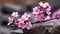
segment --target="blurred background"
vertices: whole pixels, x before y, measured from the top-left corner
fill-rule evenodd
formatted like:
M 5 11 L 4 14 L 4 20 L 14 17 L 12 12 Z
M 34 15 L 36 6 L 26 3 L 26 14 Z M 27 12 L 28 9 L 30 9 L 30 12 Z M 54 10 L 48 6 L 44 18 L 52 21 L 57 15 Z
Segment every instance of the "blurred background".
M 60 0 L 0 0 L 0 34 L 23 34 L 23 31 L 21 29 L 15 30 L 13 30 L 7 27 L 8 19 L 8 18 L 12 12 L 16 11 L 19 12 L 20 17 L 23 13 L 25 13 L 26 12 L 31 14 L 32 16 L 31 21 L 35 19 L 34 18 L 32 12 L 32 8 L 36 6 L 37 6 L 40 1 L 45 2 L 47 2 L 51 5 L 52 9 L 51 11 L 52 13 L 56 10 L 60 8 Z M 14 32 L 16 33 L 11 33 Z

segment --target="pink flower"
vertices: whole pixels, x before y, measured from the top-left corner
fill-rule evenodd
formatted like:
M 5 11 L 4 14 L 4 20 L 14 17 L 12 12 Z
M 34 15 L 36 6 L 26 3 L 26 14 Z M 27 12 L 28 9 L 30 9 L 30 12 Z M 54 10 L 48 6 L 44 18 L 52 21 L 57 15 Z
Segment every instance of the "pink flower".
M 48 13 L 51 9 L 51 7 L 47 1 L 45 4 L 47 7 L 46 11 L 48 11 Z
M 16 25 L 20 28 L 24 29 L 25 28 L 25 24 L 23 20 L 21 19 L 17 19 L 15 22 Z
M 44 14 L 39 14 L 41 15 L 35 15 L 35 21 L 40 21 L 44 20 L 45 17 Z
M 51 7 L 47 1 L 45 4 L 47 7 L 47 8 L 51 8 Z
M 60 17 L 60 9 L 57 10 L 53 13 L 52 18 L 55 18 Z
M 38 7 L 33 8 L 33 14 L 39 14 L 40 12 L 40 6 L 36 6 Z
M 14 19 L 12 18 L 16 17 L 20 16 L 18 14 L 18 12 L 14 12 L 10 15 L 14 16 L 11 18 L 11 17 L 8 18 L 9 22 L 8 25 L 10 25 L 12 23 L 20 28 L 24 29 L 25 28 L 29 29 L 33 26 L 32 25 L 29 19 L 31 16 L 30 14 L 24 13 L 25 14 L 21 16 L 23 17 Z M 14 24 L 13 22 L 14 20 Z
M 25 27 L 25 23 L 20 23 L 19 22 L 18 27 L 24 29 Z
M 25 28 L 29 30 L 32 26 L 31 22 L 26 22 Z
M 24 23 L 25 22 L 21 19 L 17 19 L 15 22 L 16 26 L 17 25 L 20 23 Z
M 18 12 L 13 12 L 11 15 L 14 17 L 18 17 L 18 15 L 19 17 Z
M 48 16 L 44 19 L 47 20 L 52 19 L 50 18 L 52 17 Z
M 44 8 L 45 8 L 48 6 L 46 5 L 47 3 L 40 2 L 39 5 Z
M 51 7 L 48 3 L 47 1 L 46 3 L 40 2 L 39 5 L 44 8 L 46 8 L 46 11 L 49 16 L 51 14 L 50 9 L 51 11 Z
M 40 11 L 40 7 L 38 6 L 34 8 L 33 9 L 33 13 L 35 17 L 35 19 L 33 20 L 38 21 L 42 21 L 44 18 L 44 11 Z
M 50 13 L 51 7 L 48 3 L 47 1 L 46 3 L 40 2 L 39 5 L 41 5 L 34 8 L 33 9 L 33 13 L 35 17 L 35 21 L 41 21 L 45 20 L 50 19 L 51 11 Z M 46 9 L 46 11 L 41 10 L 41 7 Z M 49 16 L 44 16 L 45 11 L 48 15 Z
M 9 17 L 8 19 L 9 21 L 8 25 L 11 25 L 9 24 L 13 23 L 13 18 Z
M 44 6 L 42 5 L 45 3 L 41 2 L 39 4 L 40 6 Z
M 51 13 L 51 12 L 46 11 L 47 15 L 49 15 L 50 17 Z
M 39 5 L 44 8 L 51 8 L 51 7 L 48 3 L 47 1 L 46 3 L 40 2 Z
M 40 7 L 47 8 L 47 6 L 44 2 L 43 6 Z
M 48 13 L 51 9 L 52 8 L 48 8 L 47 7 L 46 12 L 48 11 Z
M 30 14 L 24 13 L 24 15 L 22 15 L 21 19 L 25 21 L 29 19 L 31 17 Z

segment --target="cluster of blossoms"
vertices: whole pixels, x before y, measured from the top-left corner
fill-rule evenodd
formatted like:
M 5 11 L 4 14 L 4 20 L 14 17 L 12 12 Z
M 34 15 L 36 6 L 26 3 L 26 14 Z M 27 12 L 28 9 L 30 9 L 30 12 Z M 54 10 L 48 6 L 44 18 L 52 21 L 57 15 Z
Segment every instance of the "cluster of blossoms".
M 51 7 L 48 3 L 48 2 L 45 3 L 41 2 L 38 4 L 40 5 L 33 8 L 33 13 L 35 17 L 35 21 L 39 21 L 51 19 L 50 18 L 51 11 L 50 13 Z M 40 9 L 43 8 L 45 9 L 45 11 Z M 48 16 L 45 16 L 45 12 L 47 15 Z
M 29 20 L 31 16 L 30 14 L 24 13 L 19 19 L 18 16 L 19 18 L 18 12 L 14 12 L 10 15 L 13 16 L 8 18 L 9 22 L 8 25 L 12 24 L 13 23 L 20 28 L 24 29 L 25 28 L 29 30 L 32 26 L 31 21 Z M 48 2 L 45 3 L 41 2 L 38 4 L 40 5 L 33 8 L 33 12 L 35 19 L 33 20 L 38 21 L 48 20 L 51 19 L 50 14 L 51 16 L 51 11 L 50 13 L 51 7 L 48 3 Z M 60 17 L 60 9 L 56 11 L 55 11 L 52 16 L 52 18 Z M 44 15 L 47 14 L 47 16 Z M 42 11 L 42 9 L 43 9 L 43 10 Z
M 30 14 L 24 13 L 25 14 L 20 17 L 22 18 L 17 18 L 19 17 L 18 12 L 13 12 L 11 15 L 13 16 L 8 18 L 9 22 L 8 25 L 12 24 L 13 23 L 19 27 L 20 28 L 24 29 L 25 28 L 29 30 L 32 26 L 31 21 L 29 20 L 31 16 Z M 45 3 L 41 2 L 40 2 L 38 7 L 37 5 L 34 9 L 33 7 L 33 13 L 35 17 L 34 21 L 35 20 L 36 21 L 40 21 L 50 19 L 50 17 L 51 11 L 50 13 L 51 8 L 49 4 L 48 3 L 48 2 Z M 44 10 L 46 11 L 41 10 L 41 7 L 47 10 Z M 46 16 L 43 14 L 47 13 L 47 16 Z
M 14 24 L 14 25 L 18 26 L 20 28 L 24 29 L 25 28 L 29 30 L 32 26 L 31 21 L 29 20 L 31 16 L 30 14 L 25 13 L 20 17 L 22 18 L 17 18 L 19 17 L 18 12 L 14 12 L 10 15 L 13 16 L 8 18 L 9 22 L 8 25 L 12 24 L 13 22 Z M 41 2 L 38 4 L 40 5 L 33 8 L 33 12 L 35 19 L 33 20 L 38 21 L 48 20 L 51 19 L 50 14 L 51 16 L 51 11 L 50 13 L 51 7 L 48 3 L 48 2 L 45 3 Z M 56 11 L 55 11 L 52 16 L 52 18 L 60 17 L 60 9 Z M 47 16 L 44 15 L 47 14 Z M 42 9 L 43 9 L 43 10 L 42 11 Z
M 30 14 L 24 13 L 24 16 L 23 14 L 21 18 L 17 18 L 19 17 L 18 12 L 13 12 L 11 15 L 13 16 L 8 18 L 9 22 L 8 25 L 9 25 L 14 22 L 14 24 L 18 26 L 20 28 L 24 29 L 25 28 L 29 30 L 32 26 L 32 25 L 29 19 L 31 17 Z

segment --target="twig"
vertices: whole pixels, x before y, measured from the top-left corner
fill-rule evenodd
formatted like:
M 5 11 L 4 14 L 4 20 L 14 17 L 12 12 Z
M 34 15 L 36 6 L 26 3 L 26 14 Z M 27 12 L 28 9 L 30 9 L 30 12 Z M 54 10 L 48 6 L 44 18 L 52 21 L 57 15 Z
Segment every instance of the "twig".
M 48 20 L 40 21 L 35 22 L 35 21 L 31 23 L 33 24 L 37 23 L 44 22 L 56 19 L 60 18 L 60 17 L 56 17 L 58 18 L 53 18 Z

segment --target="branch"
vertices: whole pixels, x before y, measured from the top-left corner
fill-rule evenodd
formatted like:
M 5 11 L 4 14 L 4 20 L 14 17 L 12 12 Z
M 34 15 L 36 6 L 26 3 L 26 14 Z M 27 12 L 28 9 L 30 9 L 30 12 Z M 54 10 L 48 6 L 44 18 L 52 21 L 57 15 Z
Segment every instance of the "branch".
M 52 27 L 60 26 L 60 25 L 59 21 L 53 20 L 59 18 L 60 18 L 60 17 L 56 17 L 58 18 L 55 18 L 43 21 L 32 22 L 33 26 L 32 28 L 36 28 L 42 26 L 44 26 L 49 27 L 47 26 Z M 51 21 L 52 20 L 54 21 Z
M 35 22 L 37 21 L 34 21 L 32 23 L 32 24 L 44 22 L 56 19 L 60 18 L 60 17 L 56 17 L 58 18 L 53 18 L 48 20 L 40 21 Z

